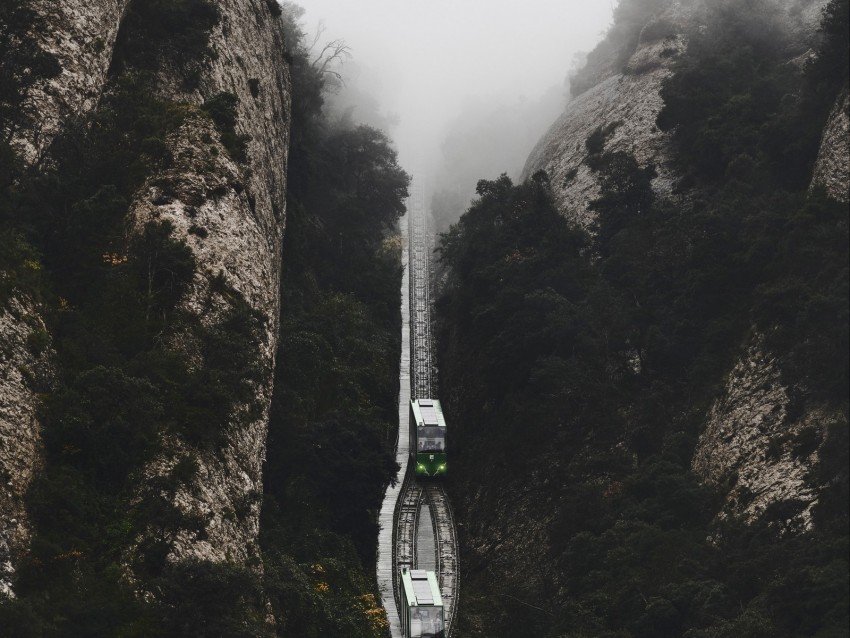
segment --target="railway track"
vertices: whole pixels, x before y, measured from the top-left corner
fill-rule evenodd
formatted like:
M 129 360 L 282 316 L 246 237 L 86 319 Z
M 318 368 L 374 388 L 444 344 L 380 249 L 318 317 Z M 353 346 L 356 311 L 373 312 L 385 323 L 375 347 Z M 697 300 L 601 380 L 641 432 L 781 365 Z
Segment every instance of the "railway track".
M 424 488 L 429 505 L 436 538 L 437 573 L 444 605 L 446 632 L 449 636 L 455 614 L 457 597 L 459 589 L 459 575 L 457 555 L 457 549 L 456 528 L 450 504 L 442 485 L 428 485 Z
M 417 560 L 416 532 L 419 521 L 419 515 L 424 494 L 422 487 L 414 480 L 409 480 L 402 492 L 397 511 L 395 541 L 396 550 L 395 557 L 396 573 L 403 567 L 415 568 Z
M 434 366 L 432 349 L 431 300 L 431 283 L 430 255 L 431 245 L 428 234 L 424 203 L 424 194 L 419 187 L 411 197 L 409 222 L 410 252 L 410 301 L 412 340 L 411 338 L 413 368 L 412 372 L 413 398 L 433 397 L 432 373 Z
M 446 636 L 450 636 L 457 608 L 459 588 L 459 568 L 456 529 L 449 501 L 441 484 L 418 481 L 411 466 L 406 463 L 407 443 L 400 438 L 398 450 L 404 449 L 405 461 L 402 465 L 406 469 L 400 490 L 388 490 L 386 499 L 396 498 L 394 505 L 386 501 L 382 510 L 382 525 L 385 509 L 393 512 L 392 535 L 392 597 L 387 591 L 382 594 L 389 618 L 392 638 L 402 638 L 397 614 L 401 607 L 399 587 L 399 571 L 404 566 L 415 568 L 425 552 L 432 552 L 437 574 L 443 600 Z M 401 392 L 405 406 L 399 405 L 400 422 L 404 419 L 404 432 L 407 437 L 407 417 L 405 411 L 410 398 L 434 398 L 437 371 L 433 354 L 433 336 L 431 323 L 433 267 L 430 257 L 435 241 L 428 231 L 422 185 L 415 180 L 408 204 L 408 227 L 405 234 L 409 237 L 407 275 L 409 280 L 410 390 Z M 426 506 L 434 533 L 433 547 L 417 547 L 417 534 L 421 514 Z M 387 539 L 379 541 L 379 583 L 384 591 L 389 586 L 388 565 L 383 567 L 381 556 L 388 556 Z M 408 371 L 402 370 L 402 384 L 407 380 Z M 382 540 L 390 535 L 382 533 Z
M 396 569 L 400 569 L 412 555 L 415 568 L 419 550 L 429 552 L 430 548 L 416 548 L 417 517 L 423 503 L 428 507 L 434 531 L 434 560 L 443 599 L 447 633 L 449 636 L 456 608 L 459 580 L 456 529 L 448 498 L 442 485 L 417 481 L 409 467 L 407 484 L 402 496 L 397 529 Z M 436 366 L 433 354 L 432 299 L 433 264 L 430 258 L 434 243 L 428 229 L 423 193 L 419 184 L 411 199 L 409 223 L 410 251 L 410 290 L 412 366 L 411 374 L 412 398 L 433 398 L 435 394 Z

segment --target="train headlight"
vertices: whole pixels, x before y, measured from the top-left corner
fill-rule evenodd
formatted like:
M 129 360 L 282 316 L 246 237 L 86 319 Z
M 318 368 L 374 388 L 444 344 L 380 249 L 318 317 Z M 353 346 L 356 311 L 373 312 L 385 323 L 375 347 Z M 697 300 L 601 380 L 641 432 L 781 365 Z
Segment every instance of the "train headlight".
M 425 465 L 421 463 L 420 463 L 418 464 L 417 465 L 417 469 L 420 470 L 425 470 Z
M 438 472 L 445 472 L 446 470 L 446 464 L 440 464 L 437 469 Z

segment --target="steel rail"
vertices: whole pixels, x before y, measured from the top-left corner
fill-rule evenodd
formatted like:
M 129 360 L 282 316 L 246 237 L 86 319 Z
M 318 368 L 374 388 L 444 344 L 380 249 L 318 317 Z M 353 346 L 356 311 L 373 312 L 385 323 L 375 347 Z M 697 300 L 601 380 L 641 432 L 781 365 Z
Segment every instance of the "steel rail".
M 392 579 L 396 609 L 400 611 L 402 607 L 398 576 L 402 566 L 416 567 L 417 557 L 416 539 L 419 513 L 423 503 L 428 505 L 431 520 L 434 530 L 435 559 L 444 607 L 447 638 L 456 616 L 459 587 L 459 568 L 456 527 L 448 498 L 441 485 L 417 481 L 414 468 L 408 466 L 395 506 L 392 539 L 393 574 Z M 407 207 L 407 226 L 405 234 L 409 240 L 407 272 L 409 277 L 410 377 L 410 398 L 433 398 L 436 390 L 436 361 L 433 355 L 434 339 L 431 322 L 433 305 L 432 284 L 434 280 L 434 269 L 430 256 L 434 247 L 434 239 L 428 230 L 422 184 L 415 179 Z M 392 634 L 396 637 L 397 618 L 391 618 Z
M 457 552 L 456 526 L 448 498 L 442 485 L 429 485 L 426 489 L 433 522 L 436 532 L 438 576 L 444 606 L 446 630 L 448 636 L 456 613 L 459 589 L 459 574 Z

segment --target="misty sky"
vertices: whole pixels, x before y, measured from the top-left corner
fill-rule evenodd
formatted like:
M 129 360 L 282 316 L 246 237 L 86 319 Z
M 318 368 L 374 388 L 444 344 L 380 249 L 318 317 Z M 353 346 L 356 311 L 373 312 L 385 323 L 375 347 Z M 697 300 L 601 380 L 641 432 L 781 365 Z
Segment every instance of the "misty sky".
M 313 34 L 320 18 L 327 28 L 322 40 L 343 38 L 350 47 L 359 72 L 358 85 L 375 96 L 384 111 L 397 114 L 402 122 L 391 132 L 398 145 L 402 163 L 407 169 L 437 153 L 447 124 L 468 100 L 490 99 L 496 101 L 535 99 L 555 84 L 561 86 L 577 52 L 592 50 L 610 23 L 614 0 L 415 0 L 295 0 L 308 11 L 302 21 L 306 32 Z

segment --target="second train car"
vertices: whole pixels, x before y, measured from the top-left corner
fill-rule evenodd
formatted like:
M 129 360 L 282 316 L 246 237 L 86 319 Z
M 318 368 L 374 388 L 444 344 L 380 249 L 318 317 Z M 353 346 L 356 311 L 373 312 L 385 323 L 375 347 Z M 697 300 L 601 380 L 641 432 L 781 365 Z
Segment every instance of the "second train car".
M 403 568 L 401 572 L 401 583 L 402 605 L 400 616 L 403 638 L 445 638 L 444 610 L 441 594 L 435 572 L 429 571 Z
M 412 400 L 410 406 L 410 451 L 416 475 L 430 477 L 445 476 L 447 472 L 446 424 L 439 400 L 426 398 Z

